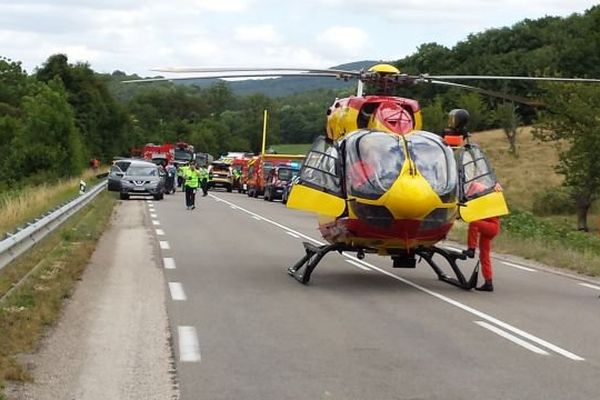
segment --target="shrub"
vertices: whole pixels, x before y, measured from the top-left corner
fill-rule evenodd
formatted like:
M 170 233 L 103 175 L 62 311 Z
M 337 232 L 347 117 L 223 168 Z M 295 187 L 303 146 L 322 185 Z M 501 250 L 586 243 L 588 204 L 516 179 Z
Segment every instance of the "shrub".
M 532 209 L 533 213 L 539 216 L 573 214 L 575 211 L 574 203 L 567 188 L 561 186 L 548 188 L 541 192 L 535 194 Z

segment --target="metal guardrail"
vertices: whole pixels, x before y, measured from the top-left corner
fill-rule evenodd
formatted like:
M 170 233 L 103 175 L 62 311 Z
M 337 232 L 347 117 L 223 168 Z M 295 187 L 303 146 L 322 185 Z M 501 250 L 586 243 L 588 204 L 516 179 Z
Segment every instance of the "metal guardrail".
M 78 197 L 56 210 L 29 224 L 24 228 L 0 241 L 0 270 L 13 261 L 26 251 L 28 250 L 63 223 L 67 219 L 86 205 L 97 196 L 100 192 L 106 188 L 106 181 L 95 186 L 88 192 Z

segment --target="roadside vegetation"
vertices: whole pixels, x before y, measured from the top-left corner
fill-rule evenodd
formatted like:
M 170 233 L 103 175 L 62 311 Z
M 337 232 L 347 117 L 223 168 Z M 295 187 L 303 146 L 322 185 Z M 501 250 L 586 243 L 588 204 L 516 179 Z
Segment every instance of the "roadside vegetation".
M 515 255 L 541 262 L 549 265 L 568 269 L 591 276 L 600 276 L 600 234 L 599 229 L 600 215 L 599 204 L 593 204 L 589 216 L 589 232 L 578 231 L 575 205 L 563 185 L 564 177 L 556 172 L 552 165 L 558 164 L 558 154 L 553 144 L 534 139 L 533 128 L 521 128 L 516 144 L 519 156 L 513 156 L 502 130 L 485 131 L 472 134 L 472 141 L 480 145 L 486 152 L 492 162 L 497 176 L 505 191 L 511 214 L 502 218 L 501 234 L 493 241 L 493 251 Z M 463 223 L 457 223 L 451 232 L 450 239 L 466 244 L 467 225 Z
M 81 178 L 74 178 L 60 180 L 52 184 L 45 183 L 34 186 L 29 186 L 19 189 L 8 190 L 0 194 L 0 240 L 5 233 L 11 232 L 61 204 L 74 198 L 78 195 L 79 189 L 80 179 L 82 179 L 86 182 L 88 190 L 99 181 L 96 177 L 97 172 L 90 169 L 83 172 Z
M 61 229 L 50 235 L 15 262 L 4 268 L 0 276 L 0 353 L 0 399 L 5 380 L 24 381 L 31 379 L 26 368 L 18 362 L 16 355 L 20 353 L 34 351 L 45 329 L 58 318 L 64 299 L 71 296 L 75 283 L 80 277 L 94 250 L 97 241 L 108 224 L 115 200 L 110 193 L 104 192 L 98 196 L 96 200 L 72 217 Z M 19 286 L 15 287 L 31 270 L 31 273 Z

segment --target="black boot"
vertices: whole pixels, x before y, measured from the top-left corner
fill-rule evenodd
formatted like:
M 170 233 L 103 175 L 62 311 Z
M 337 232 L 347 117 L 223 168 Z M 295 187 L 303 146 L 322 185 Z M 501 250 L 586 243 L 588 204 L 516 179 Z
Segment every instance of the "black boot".
M 492 282 L 492 280 L 486 280 L 484 284 L 476 289 L 476 290 L 480 291 L 493 292 L 494 290 Z
M 464 255 L 468 257 L 469 258 L 474 258 L 475 254 L 475 249 L 473 248 L 468 248 L 467 250 L 463 250 L 462 253 Z

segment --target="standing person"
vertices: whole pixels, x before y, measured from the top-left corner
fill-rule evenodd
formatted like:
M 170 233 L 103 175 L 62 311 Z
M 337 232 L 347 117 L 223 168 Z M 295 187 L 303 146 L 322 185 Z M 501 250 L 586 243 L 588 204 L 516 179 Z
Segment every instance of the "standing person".
M 185 184 L 184 182 L 185 190 L 186 206 L 189 211 L 195 209 L 195 200 L 196 192 L 199 186 L 200 180 L 200 173 L 196 167 L 195 162 L 191 161 L 190 165 L 185 171 Z
M 207 196 L 208 192 L 208 187 L 209 173 L 206 167 L 202 165 L 199 169 L 200 177 L 200 185 L 203 192 L 203 197 Z
M 173 164 L 169 162 L 166 167 L 166 172 L 167 174 L 165 186 L 167 193 L 175 193 L 176 189 L 175 186 L 176 182 L 175 181 L 177 173 L 177 169 L 176 168 Z
M 471 222 L 468 229 L 468 249 L 463 253 L 472 259 L 475 254 L 475 249 L 479 241 L 480 256 L 479 254 L 482 270 L 482 274 L 485 280 L 484 284 L 475 290 L 493 292 L 494 289 L 492 280 L 493 274 L 490 252 L 492 239 L 499 233 L 500 227 L 500 221 L 499 217 L 489 218 Z
M 493 279 L 493 273 L 490 254 L 491 248 L 491 241 L 499 233 L 500 227 L 500 221 L 499 217 L 491 217 L 480 220 L 471 222 L 468 229 L 468 249 L 462 252 L 469 258 L 474 258 L 477 245 L 479 243 L 481 268 L 482 274 L 485 280 L 485 284 L 475 289 L 481 291 L 493 292 L 494 290 L 492 279 Z M 480 182 L 473 182 L 466 193 L 470 196 L 475 195 L 483 192 L 485 188 Z
M 179 165 L 177 174 L 178 178 L 178 187 L 181 187 L 182 191 L 185 192 L 185 177 L 189 167 L 187 164 L 182 164 L 184 165 Z

